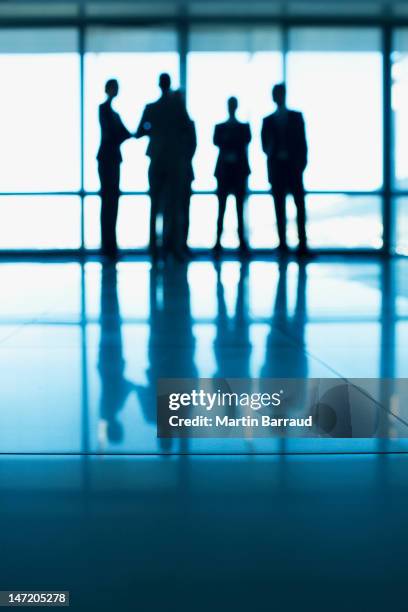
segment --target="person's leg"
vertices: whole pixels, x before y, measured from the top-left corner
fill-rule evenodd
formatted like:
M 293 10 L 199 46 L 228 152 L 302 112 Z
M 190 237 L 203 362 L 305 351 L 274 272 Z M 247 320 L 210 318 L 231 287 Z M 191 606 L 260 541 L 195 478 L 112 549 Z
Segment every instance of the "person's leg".
M 247 250 L 247 244 L 245 234 L 244 221 L 244 217 L 245 193 L 243 190 L 241 190 L 235 194 L 236 206 L 238 226 L 238 234 L 240 245 L 241 250 Z
M 175 244 L 175 218 L 174 220 L 176 202 L 175 183 L 175 179 L 170 168 L 167 167 L 163 175 L 162 191 L 163 201 L 163 230 L 162 239 L 163 249 L 165 253 L 173 252 Z
M 179 167 L 178 175 L 177 198 L 178 205 L 177 216 L 175 222 L 177 226 L 178 242 L 178 248 L 181 253 L 185 254 L 188 249 L 187 245 L 189 226 L 189 212 L 191 193 L 191 180 L 189 168 L 185 161 L 183 160 Z
M 192 191 L 191 184 L 190 180 L 188 180 L 185 186 L 183 193 L 182 216 L 182 237 L 183 249 L 188 252 L 188 239 L 190 220 L 190 204 Z
M 117 245 L 116 228 L 118 215 L 120 191 L 120 165 L 119 163 L 112 167 L 112 189 L 110 207 L 109 211 L 108 234 L 109 251 L 114 255 L 117 253 Z
M 221 238 L 223 227 L 224 218 L 226 209 L 227 199 L 227 193 L 223 190 L 219 188 L 218 191 L 218 211 L 217 226 L 217 230 L 215 248 L 218 249 L 221 247 Z
M 304 190 L 302 173 L 297 171 L 293 173 L 292 184 L 292 190 L 297 212 L 297 224 L 299 244 L 299 250 L 304 252 L 307 248 L 306 223 L 306 211 Z
M 183 258 L 183 211 L 182 207 L 183 203 L 183 196 L 184 178 L 183 165 L 180 160 L 175 159 L 168 163 L 165 171 L 163 185 L 163 198 L 164 202 L 163 221 L 163 245 L 165 252 L 170 252 L 178 259 Z
M 189 184 L 186 165 L 184 160 L 180 160 L 174 167 L 171 173 L 172 187 L 171 185 L 172 199 L 172 206 L 170 211 L 171 219 L 172 246 L 173 254 L 180 260 L 184 260 L 187 237 L 186 232 L 186 216 L 188 213 L 188 206 L 189 200 L 188 195 Z
M 110 179 L 108 169 L 106 164 L 102 162 L 98 162 L 98 170 L 100 182 L 100 196 L 101 200 L 100 217 L 101 247 L 101 252 L 106 253 L 108 249 L 108 245 L 109 203 Z
M 158 169 L 155 164 L 151 161 L 148 174 L 149 181 L 150 203 L 151 203 L 150 216 L 149 241 L 149 250 L 152 255 L 156 255 L 157 249 L 157 235 L 156 228 L 157 216 L 159 208 L 160 191 L 159 188 L 160 179 Z
M 279 248 L 283 250 L 287 250 L 286 227 L 286 208 L 287 178 L 286 165 L 281 163 L 272 166 L 270 177 L 271 177 L 272 195 L 274 203 L 276 219 L 279 244 Z
M 276 219 L 278 236 L 279 240 L 279 248 L 285 250 L 287 249 L 286 230 L 286 197 L 285 192 L 275 190 L 272 192 L 274 204 Z

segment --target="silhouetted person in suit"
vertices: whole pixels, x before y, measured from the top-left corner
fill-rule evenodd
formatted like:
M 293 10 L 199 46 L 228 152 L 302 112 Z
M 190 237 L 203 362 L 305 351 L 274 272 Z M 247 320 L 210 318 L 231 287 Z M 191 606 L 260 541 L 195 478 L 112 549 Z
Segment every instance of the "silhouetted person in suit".
M 182 176 L 183 166 L 183 140 L 182 135 L 188 123 L 188 116 L 184 105 L 171 89 L 171 79 L 167 73 L 162 73 L 159 79 L 159 86 L 162 92 L 161 97 L 156 102 L 146 105 L 140 123 L 135 135 L 137 139 L 146 135 L 150 139 L 146 154 L 150 157 L 149 178 L 151 205 L 150 234 L 150 249 L 153 257 L 157 255 L 156 219 L 159 211 L 163 210 L 164 223 L 163 240 L 163 246 L 166 251 L 171 250 L 177 257 L 182 258 L 181 239 L 182 226 L 179 217 L 181 205 Z
M 120 190 L 120 166 L 122 159 L 120 147 L 125 140 L 132 136 L 122 122 L 118 114 L 112 108 L 112 101 L 117 96 L 119 89 L 118 80 L 111 79 L 106 82 L 105 89 L 107 100 L 99 106 L 99 118 L 101 129 L 101 142 L 97 156 L 101 190 L 101 213 L 100 217 L 101 227 L 101 247 L 104 254 L 113 257 L 117 254 L 116 228 Z
M 197 147 L 197 141 L 195 123 L 187 115 L 187 122 L 185 128 L 182 133 L 182 166 L 183 166 L 181 179 L 182 183 L 181 190 L 181 234 L 180 236 L 183 250 L 189 254 L 188 244 L 189 222 L 190 203 L 192 192 L 192 183 L 194 179 L 194 174 L 192 161 Z M 180 90 L 175 92 L 175 95 L 179 97 L 181 103 L 185 106 L 185 96 L 183 91 Z
M 215 251 L 219 252 L 221 248 L 221 236 L 228 195 L 235 195 L 238 225 L 238 232 L 241 251 L 247 251 L 247 245 L 244 230 L 244 206 L 247 189 L 247 183 L 250 172 L 247 149 L 251 139 L 251 134 L 249 124 L 239 122 L 236 117 L 238 102 L 234 96 L 228 99 L 228 109 L 229 117 L 226 122 L 216 125 L 213 139 L 214 145 L 219 148 L 219 154 L 215 170 L 215 175 L 218 184 L 217 191 L 219 206 Z
M 299 242 L 299 253 L 307 252 L 305 199 L 303 181 L 303 173 L 307 164 L 307 144 L 303 117 L 301 113 L 286 109 L 286 88 L 284 84 L 278 84 L 273 87 L 273 98 L 278 110 L 264 119 L 261 134 L 263 150 L 267 156 L 268 176 L 271 185 L 275 208 L 280 250 L 287 251 L 286 232 L 286 197 L 290 192 L 293 196 L 297 211 L 297 222 Z

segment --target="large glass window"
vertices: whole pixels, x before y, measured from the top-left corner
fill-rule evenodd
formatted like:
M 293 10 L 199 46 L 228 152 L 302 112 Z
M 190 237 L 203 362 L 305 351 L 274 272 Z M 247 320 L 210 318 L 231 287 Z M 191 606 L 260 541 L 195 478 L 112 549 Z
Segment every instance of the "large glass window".
M 80 171 L 79 56 L 77 50 L 77 34 L 75 30 L 7 29 L 0 32 L 0 80 L 2 84 L 0 123 L 1 144 L 0 151 L 0 190 L 4 192 L 67 191 L 79 190 L 80 184 Z
M 393 199 L 393 219 L 394 223 L 392 239 L 393 250 L 399 254 L 408 255 L 407 229 L 408 225 L 408 199 L 405 194 L 408 190 L 408 142 L 407 138 L 408 130 L 408 29 L 397 29 L 394 34 L 392 60 L 392 111 L 393 145 L 392 153 L 393 165 L 393 189 L 402 196 Z
M 307 198 L 308 232 L 308 240 L 311 248 L 351 248 L 379 249 L 382 245 L 381 197 L 373 195 L 315 194 L 311 194 Z M 295 226 L 295 211 L 292 207 L 292 226 L 289 226 L 289 243 L 293 245 L 298 241 Z
M 286 78 L 289 107 L 303 111 L 310 150 L 306 177 L 309 243 L 312 248 L 381 248 L 382 204 L 379 193 L 383 185 L 383 112 L 382 31 L 380 27 L 293 27 L 288 30 L 288 50 L 284 66 L 282 28 L 262 25 L 189 26 L 186 51 L 187 105 L 197 128 L 198 146 L 194 161 L 194 190 L 209 193 L 217 187 L 214 175 L 217 151 L 213 143 L 214 125 L 227 119 L 227 98 L 234 94 L 239 100 L 238 118 L 251 124 L 252 140 L 248 150 L 252 172 L 248 183 L 252 192 L 246 210 L 249 245 L 254 248 L 273 248 L 277 243 L 275 219 L 260 136 L 262 119 L 274 110 L 271 94 L 272 85 Z M 6 88 L 0 118 L 0 249 L 78 249 L 81 245 L 81 206 L 84 206 L 84 248 L 100 247 L 99 226 L 99 181 L 96 158 L 100 140 L 98 105 L 105 99 L 104 88 L 107 78 L 118 78 L 121 92 L 113 104 L 132 133 L 137 127 L 145 104 L 159 97 L 158 76 L 164 71 L 171 73 L 174 88 L 179 86 L 181 59 L 177 27 L 98 26 L 85 28 L 84 85 L 84 197 L 81 205 L 81 133 L 79 32 L 77 28 L 3 28 L 0 38 L 0 77 Z M 396 235 L 396 251 L 407 252 L 404 230 L 407 215 L 408 169 L 405 136 L 408 131 L 408 28 L 394 31 L 392 62 L 393 145 Z M 118 227 L 119 244 L 123 248 L 146 248 L 149 216 L 147 138 L 123 143 L 122 188 Z M 208 249 L 214 245 L 217 210 L 216 195 L 200 193 L 192 196 L 189 246 Z M 237 246 L 235 207 L 228 201 L 222 245 L 233 248 Z M 295 207 L 288 198 L 288 239 L 291 246 L 296 246 Z
M 61 195 L 61 196 L 48 195 L 18 196 L 5 195 L 0 197 L 0 248 L 12 250 L 17 249 L 77 249 L 81 247 L 80 238 L 81 234 L 80 225 L 81 216 L 80 209 L 81 202 L 78 196 Z
M 158 80 L 160 72 L 168 72 L 172 76 L 174 88 L 179 85 L 179 57 L 177 51 L 177 39 L 175 31 L 157 29 L 89 28 L 86 39 L 85 72 L 85 185 L 87 190 L 94 191 L 99 189 L 96 157 L 100 139 L 100 130 L 98 118 L 98 105 L 105 100 L 104 87 L 107 78 L 117 78 L 120 85 L 120 92 L 114 103 L 115 108 L 130 131 L 135 131 L 145 105 L 159 97 Z M 148 160 L 145 155 L 147 144 L 146 139 L 137 140 L 131 139 L 122 145 L 123 159 L 121 181 L 121 189 L 131 191 L 145 191 L 148 187 L 147 178 Z
M 117 239 L 119 248 L 130 249 L 140 249 L 148 247 L 149 235 L 150 199 L 147 195 L 129 195 L 120 197 L 119 206 L 119 211 L 117 225 Z M 85 248 L 92 249 L 99 249 L 101 245 L 100 226 L 100 198 L 97 196 L 87 196 L 84 201 L 85 233 Z
M 401 255 L 408 255 L 408 197 L 399 197 L 394 199 L 394 208 L 396 212 L 396 228 L 394 242 L 395 252 Z
M 392 57 L 393 62 L 392 69 L 392 78 L 393 82 L 392 91 L 392 100 L 394 135 L 395 187 L 398 189 L 408 190 L 408 141 L 407 137 L 408 131 L 408 29 L 396 31 L 394 42 L 394 51 Z
M 214 174 L 217 152 L 212 140 L 215 125 L 227 119 L 227 98 L 236 95 L 240 104 L 238 114 L 240 120 L 250 122 L 253 139 L 249 149 L 251 170 L 250 185 L 251 189 L 262 190 L 268 188 L 265 159 L 260 144 L 261 119 L 272 111 L 271 93 L 272 85 L 282 80 L 282 60 L 280 34 L 278 29 L 242 28 L 213 28 L 194 29 L 191 34 L 187 66 L 188 82 L 188 105 L 190 113 L 196 123 L 198 147 L 194 160 L 195 180 L 194 187 L 198 190 L 213 190 L 216 185 Z
M 382 187 L 382 63 L 380 30 L 375 29 L 335 28 L 297 28 L 290 31 L 290 51 L 287 57 L 288 100 L 291 107 L 301 110 L 304 114 L 309 144 L 309 162 L 305 175 L 306 187 L 310 190 L 336 190 L 343 191 L 376 190 Z

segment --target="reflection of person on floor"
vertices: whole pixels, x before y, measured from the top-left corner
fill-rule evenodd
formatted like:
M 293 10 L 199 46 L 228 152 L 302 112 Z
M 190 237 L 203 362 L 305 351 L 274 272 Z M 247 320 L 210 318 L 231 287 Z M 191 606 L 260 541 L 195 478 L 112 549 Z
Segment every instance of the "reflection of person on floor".
M 225 296 L 225 289 L 221 277 L 222 265 L 216 263 L 217 281 L 217 301 L 216 336 L 214 348 L 217 365 L 217 372 L 214 377 L 248 377 L 249 363 L 251 355 L 249 336 L 247 283 L 248 279 L 248 264 L 245 260 L 241 262 L 235 307 L 235 311 L 232 317 L 228 317 Z M 231 369 L 230 351 L 235 351 L 235 358 Z
M 98 434 L 100 446 L 104 447 L 107 442 L 119 444 L 123 439 L 123 429 L 118 417 L 126 402 L 130 393 L 136 389 L 135 385 L 124 377 L 125 367 L 123 352 L 120 311 L 117 290 L 117 276 L 116 267 L 112 264 L 104 264 L 102 268 L 100 321 L 100 335 L 98 367 L 101 383 L 100 408 L 100 422 Z
M 225 289 L 221 277 L 222 265 L 216 263 L 217 281 L 217 302 L 216 335 L 214 346 L 214 352 L 217 368 L 214 378 L 218 379 L 216 388 L 212 392 L 220 391 L 224 393 L 230 393 L 234 391 L 225 379 L 230 378 L 248 378 L 250 369 L 251 347 L 249 335 L 248 312 L 248 264 L 245 259 L 241 264 L 237 292 L 235 311 L 232 317 L 228 317 L 225 295 Z M 238 415 L 236 407 L 227 407 L 225 415 L 231 418 L 242 415 L 242 408 Z M 222 412 L 218 411 L 218 415 L 222 416 Z M 230 360 L 233 353 L 234 359 Z
M 283 83 L 274 86 L 272 94 L 277 110 L 264 119 L 261 136 L 263 150 L 267 157 L 268 178 L 271 185 L 275 209 L 279 241 L 279 249 L 285 252 L 287 248 L 286 233 L 286 196 L 292 193 L 297 211 L 297 221 L 299 244 L 299 252 L 304 255 L 307 251 L 305 195 L 303 183 L 303 173 L 306 167 L 308 150 L 303 116 L 300 112 L 289 110 L 286 106 L 286 88 Z
M 188 266 L 184 264 L 175 266 L 170 262 L 166 262 L 163 267 L 152 264 L 150 276 L 150 309 L 148 355 L 147 385 L 144 396 L 150 395 L 150 401 L 141 401 L 144 418 L 149 423 L 156 423 L 156 386 L 158 378 L 197 378 L 197 372 L 194 359 L 195 343 L 192 327 L 192 321 L 190 301 L 190 293 L 187 275 Z M 170 452 L 173 445 L 173 438 L 159 438 L 160 451 Z M 181 440 L 180 445 L 185 447 L 187 440 Z
M 248 160 L 248 146 L 251 140 L 250 124 L 239 122 L 236 117 L 238 106 L 238 99 L 232 96 L 228 101 L 228 111 L 229 117 L 226 122 L 216 125 L 213 140 L 215 146 L 219 148 L 219 153 L 215 171 L 215 176 L 217 180 L 217 191 L 219 207 L 218 214 L 216 243 L 214 249 L 217 254 L 221 248 L 221 238 L 228 195 L 235 196 L 238 226 L 238 233 L 241 250 L 247 252 L 247 246 L 244 229 L 244 207 L 247 191 L 247 185 L 250 168 Z
M 306 289 L 306 267 L 303 261 L 299 260 L 296 296 L 296 302 L 293 315 L 289 316 L 287 291 L 288 277 L 288 264 L 285 258 L 279 265 L 279 272 L 274 309 L 271 322 L 269 335 L 266 342 L 265 359 L 261 374 L 261 387 L 264 392 L 270 392 L 270 385 L 265 379 L 294 379 L 292 383 L 285 381 L 284 396 L 285 411 L 281 408 L 272 410 L 272 416 L 281 416 L 290 417 L 309 416 L 308 384 L 308 356 L 305 350 L 304 340 L 305 326 L 307 318 Z M 294 408 L 289 411 L 289 406 Z
M 287 283 L 288 279 L 288 263 L 285 259 L 279 263 L 279 273 L 273 314 L 270 327 L 270 332 L 267 340 L 265 360 L 262 372 L 262 378 L 295 378 L 306 379 L 308 375 L 308 359 L 304 344 L 305 325 L 307 318 L 306 286 L 307 280 L 306 267 L 303 261 L 299 261 L 298 268 L 296 302 L 293 316 L 289 317 L 288 308 Z
M 101 130 L 101 142 L 97 156 L 100 181 L 101 207 L 100 221 L 101 225 L 101 248 L 103 253 L 111 257 L 115 256 L 117 252 L 116 227 L 118 212 L 120 189 L 120 167 L 122 160 L 120 147 L 123 142 L 132 136 L 122 122 L 119 115 L 112 108 L 113 99 L 118 95 L 119 85 L 117 79 L 109 79 L 104 87 L 107 97 L 106 101 L 99 106 L 99 118 Z

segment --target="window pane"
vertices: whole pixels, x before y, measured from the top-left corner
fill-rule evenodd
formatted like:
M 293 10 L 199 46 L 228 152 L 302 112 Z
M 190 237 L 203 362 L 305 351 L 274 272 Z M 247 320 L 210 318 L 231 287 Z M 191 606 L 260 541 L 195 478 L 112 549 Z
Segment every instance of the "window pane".
M 77 35 L 75 30 L 5 30 L 0 33 L 0 81 L 7 86 L 7 95 L 2 95 L 2 111 L 0 115 L 1 146 L 0 151 L 1 191 L 52 191 L 75 190 L 79 188 L 80 173 L 79 134 L 79 57 L 77 51 Z
M 80 247 L 80 198 L 73 196 L 0 196 L 0 249 L 74 249 Z
M 150 199 L 148 196 L 122 196 L 120 199 L 118 220 L 117 225 L 117 237 L 119 248 L 147 248 L 149 237 Z M 100 248 L 100 198 L 96 196 L 90 196 L 85 198 L 84 202 L 85 228 L 85 247 L 92 249 Z
M 313 248 L 382 248 L 381 198 L 373 196 L 349 196 L 341 195 L 311 195 L 307 197 L 308 233 L 309 245 Z M 291 244 L 297 242 L 294 222 L 289 230 Z M 294 218 L 295 212 L 293 204 L 292 212 Z
M 191 198 L 190 211 L 190 221 L 188 241 L 189 246 L 193 248 L 211 248 L 215 245 L 216 231 L 216 223 L 218 211 L 218 205 L 216 196 L 210 195 L 196 195 Z M 228 219 L 226 213 L 225 221 Z
M 290 106 L 300 110 L 304 113 L 309 144 L 309 162 L 305 175 L 306 188 L 313 190 L 376 190 L 382 186 L 382 61 L 380 49 L 380 30 L 328 29 L 299 28 L 290 31 L 290 51 L 287 58 L 288 88 L 288 101 Z
M 255 195 L 248 198 L 246 206 L 246 215 L 250 247 L 255 248 L 276 248 L 278 245 L 278 241 L 275 216 L 273 201 L 271 195 Z M 290 225 L 289 213 L 288 215 L 288 221 Z
M 406 197 L 395 198 L 396 220 L 396 226 L 395 249 L 396 253 L 404 255 L 408 255 L 408 198 Z
M 395 185 L 396 189 L 408 189 L 408 143 L 407 139 L 408 129 L 408 30 L 399 30 L 396 34 L 394 42 L 394 51 L 392 57 L 393 62 L 392 69 L 392 77 L 393 81 L 392 96 L 394 135 Z
M 202 190 L 214 189 L 216 185 L 214 174 L 217 152 L 216 148 L 212 143 L 214 125 L 227 119 L 226 103 L 229 96 L 236 95 L 240 104 L 238 115 L 240 120 L 250 122 L 253 140 L 249 148 L 251 170 L 250 185 L 252 189 L 268 189 L 265 157 L 262 152 L 260 142 L 260 134 L 262 118 L 271 112 L 272 103 L 271 98 L 272 85 L 282 79 L 282 56 L 280 50 L 280 39 L 277 29 L 251 29 L 193 30 L 191 37 L 191 51 L 188 55 L 188 106 L 192 117 L 196 123 L 198 147 L 194 160 L 195 181 L 194 185 L 195 189 Z
M 87 51 L 85 58 L 85 181 L 87 190 L 99 190 L 96 156 L 100 140 L 100 130 L 98 118 L 98 106 L 105 99 L 104 86 L 107 78 L 118 78 L 120 86 L 120 92 L 114 103 L 115 108 L 130 131 L 135 131 L 146 103 L 153 101 L 158 98 L 160 92 L 157 85 L 160 72 L 169 72 L 172 77 L 174 88 L 179 86 L 179 61 L 176 49 L 176 34 L 168 30 L 140 30 L 100 28 L 90 28 L 87 38 Z M 146 156 L 147 140 L 143 138 L 137 141 L 133 139 L 126 141 L 122 146 L 123 159 L 121 181 L 121 189 L 133 191 L 147 190 L 148 186 L 147 178 L 148 160 Z
M 278 244 L 273 204 L 271 196 L 265 195 L 255 195 L 248 198 L 245 209 L 246 228 L 249 245 L 253 248 L 274 248 Z M 193 248 L 213 248 L 216 238 L 216 226 L 218 210 L 218 204 L 216 195 L 196 195 L 191 198 L 190 215 L 189 246 Z M 237 222 L 235 202 L 234 198 L 230 197 L 227 202 L 227 208 L 225 213 L 222 240 L 222 246 L 228 248 L 237 248 L 239 244 L 237 232 Z
M 348 196 L 340 194 L 338 195 L 308 195 L 307 200 L 307 226 L 310 248 L 380 248 L 382 244 L 381 199 L 375 196 Z M 270 195 L 253 195 L 247 199 L 245 214 L 248 240 L 251 247 L 257 249 L 269 249 L 278 247 L 278 240 L 273 202 Z M 218 208 L 216 196 L 204 195 L 197 195 L 192 198 L 190 213 L 190 222 L 189 245 L 194 248 L 212 248 L 215 242 L 217 212 Z M 223 247 L 238 248 L 237 223 L 234 199 L 230 198 L 227 204 L 222 241 Z M 287 233 L 289 246 L 296 247 L 298 243 L 296 220 L 296 209 L 291 197 L 287 200 Z M 404 234 L 408 235 L 408 229 Z

